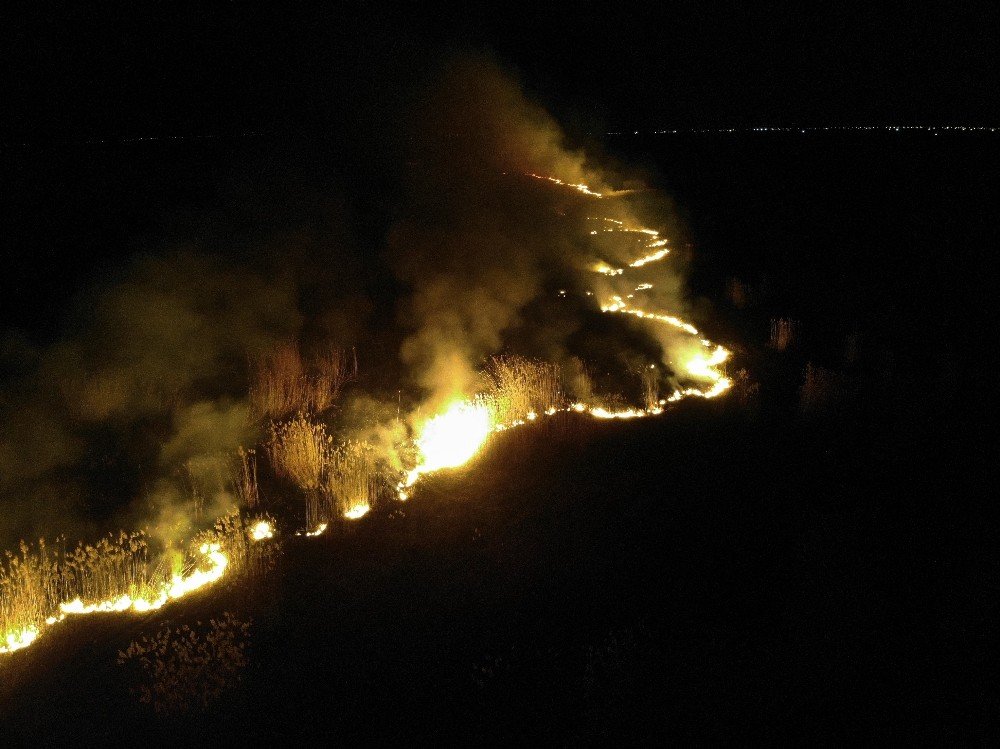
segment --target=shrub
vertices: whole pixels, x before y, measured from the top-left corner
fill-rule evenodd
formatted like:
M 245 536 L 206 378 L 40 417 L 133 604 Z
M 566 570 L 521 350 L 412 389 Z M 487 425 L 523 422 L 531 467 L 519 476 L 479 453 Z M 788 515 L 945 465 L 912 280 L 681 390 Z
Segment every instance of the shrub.
M 178 715 L 194 710 L 203 710 L 239 684 L 248 662 L 246 653 L 250 632 L 250 620 L 241 621 L 231 612 L 226 612 L 218 619 L 210 619 L 207 626 L 198 621 L 194 628 L 185 624 L 175 628 L 163 627 L 155 635 L 131 642 L 125 650 L 118 653 L 117 664 L 137 672 L 133 691 L 141 703 L 148 705 L 159 715 Z

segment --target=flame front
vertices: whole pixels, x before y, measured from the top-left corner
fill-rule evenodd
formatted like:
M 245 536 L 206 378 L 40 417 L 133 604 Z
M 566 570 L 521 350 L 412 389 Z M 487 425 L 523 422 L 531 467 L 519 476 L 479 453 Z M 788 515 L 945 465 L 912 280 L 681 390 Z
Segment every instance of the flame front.
M 461 466 L 473 457 L 486 440 L 491 431 L 490 415 L 486 406 L 480 403 L 465 401 L 456 401 L 443 413 L 429 419 L 423 426 L 415 442 L 419 456 L 419 463 L 408 475 L 406 485 L 411 486 L 421 474 Z
M 667 404 L 689 397 L 714 398 L 729 389 L 732 383 L 720 368 L 731 355 L 728 350 L 705 339 L 693 325 L 673 315 L 641 309 L 632 301 L 636 295 L 654 287 L 650 282 L 637 282 L 632 293 L 611 296 L 600 305 L 601 312 L 612 314 L 627 314 L 655 323 L 666 324 L 698 340 L 692 342 L 693 353 L 680 362 L 680 370 L 707 387 L 681 387 L 665 398 L 649 400 L 645 408 L 627 408 L 614 411 L 595 403 L 554 403 L 543 410 L 527 412 L 507 424 L 494 422 L 490 408 L 483 399 L 456 399 L 442 412 L 429 418 L 419 426 L 413 444 L 416 451 L 415 466 L 401 475 L 397 488 L 400 501 L 408 498 L 408 491 L 422 475 L 464 465 L 480 450 L 492 432 L 502 431 L 560 413 L 574 412 L 602 419 L 633 419 L 661 414 Z M 79 598 L 59 604 L 57 613 L 44 621 L 48 627 L 70 616 L 106 612 L 146 612 L 158 609 L 167 603 L 218 581 L 226 572 L 231 562 L 218 543 L 205 543 L 200 547 L 201 565 L 185 575 L 175 575 L 160 588 L 157 595 L 147 598 L 133 598 L 128 595 L 86 604 Z M 605 226 L 602 231 L 645 235 L 644 254 L 619 268 L 602 261 L 591 267 L 594 272 L 614 279 L 628 271 L 661 261 L 668 256 L 667 239 L 660 239 L 657 231 L 645 228 L 629 228 L 616 219 L 604 218 Z M 40 624 L 0 634 L 0 653 L 8 653 L 30 646 L 44 630 Z M 583 184 L 573 184 L 556 178 L 530 174 L 534 178 L 575 190 L 590 199 L 600 199 L 605 196 Z M 271 540 L 276 534 L 269 522 L 261 520 L 245 531 L 253 542 Z M 367 503 L 358 503 L 346 510 L 343 516 L 351 520 L 363 517 L 371 509 Z M 297 534 L 313 538 L 327 531 L 327 523 L 321 523 L 312 530 Z M 595 291 L 586 291 L 587 296 L 594 296 Z
M 146 598 L 138 597 L 134 598 L 127 594 L 101 601 L 86 603 L 78 597 L 60 604 L 57 613 L 46 618 L 44 626 L 49 627 L 58 623 L 70 616 L 78 616 L 99 613 L 144 613 L 160 609 L 169 602 L 215 583 L 223 577 L 229 566 L 229 558 L 218 543 L 203 543 L 198 550 L 202 557 L 200 566 L 185 574 L 176 574 L 162 585 L 157 595 Z M 0 645 L 0 654 L 10 653 L 31 646 L 44 630 L 37 626 L 29 626 L 22 629 L 6 633 Z M 266 521 L 259 521 L 249 531 L 250 538 L 255 542 L 274 538 L 274 528 Z

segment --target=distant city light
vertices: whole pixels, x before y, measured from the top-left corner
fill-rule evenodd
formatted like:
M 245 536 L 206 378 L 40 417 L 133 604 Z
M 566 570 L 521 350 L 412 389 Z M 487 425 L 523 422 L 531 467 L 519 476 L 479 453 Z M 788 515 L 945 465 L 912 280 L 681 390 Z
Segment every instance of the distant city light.
M 666 129 L 647 131 L 609 131 L 602 134 L 609 136 L 634 135 L 694 134 L 737 133 L 797 133 L 802 134 L 828 132 L 872 132 L 877 131 L 886 132 L 921 131 L 936 134 L 943 132 L 959 132 L 994 133 L 1000 131 L 1000 127 L 960 125 L 879 125 L 859 126 L 842 125 L 838 126 L 805 127 L 797 126 L 771 127 L 754 127 Z

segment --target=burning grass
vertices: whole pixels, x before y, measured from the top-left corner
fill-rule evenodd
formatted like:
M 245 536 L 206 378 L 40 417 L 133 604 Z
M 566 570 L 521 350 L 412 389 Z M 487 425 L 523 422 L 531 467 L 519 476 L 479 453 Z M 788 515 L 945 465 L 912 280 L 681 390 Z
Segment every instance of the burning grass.
M 154 553 L 147 533 L 141 532 L 112 534 L 93 544 L 79 544 L 71 550 L 63 549 L 61 539 L 54 548 L 41 539 L 34 547 L 22 542 L 19 555 L 8 552 L 0 568 L 0 633 L 4 638 L 0 653 L 10 652 L 29 646 L 44 629 L 70 616 L 106 612 L 148 612 L 218 580 L 225 574 L 242 575 L 263 570 L 274 556 L 274 547 L 255 543 L 255 530 L 260 523 L 274 526 L 270 518 L 248 520 L 233 512 L 217 520 L 213 527 L 197 535 L 185 551 L 167 549 Z
M 275 472 L 293 482 L 304 494 L 306 527 L 311 531 L 321 525 L 340 518 L 355 519 L 367 513 L 374 504 L 381 489 L 390 483 L 388 475 L 373 447 L 363 442 L 349 441 L 335 445 L 325 425 L 300 412 L 296 417 L 284 423 L 271 425 L 271 435 L 267 448 Z
M 531 360 L 515 356 L 499 356 L 489 359 L 484 376 L 487 386 L 485 397 L 493 424 L 509 425 L 542 414 L 551 409 L 564 407 L 565 399 L 558 366 L 548 362 Z
M 334 439 L 331 412 L 344 385 L 357 377 L 357 358 L 338 348 L 306 359 L 296 343 L 287 343 L 251 362 L 250 411 L 270 426 L 263 445 L 273 477 L 286 479 L 303 493 L 307 536 L 319 535 L 333 520 L 361 518 L 372 508 L 383 491 L 394 485 L 399 499 L 407 499 L 407 490 L 424 474 L 467 464 L 492 434 L 564 412 L 586 413 L 598 419 L 627 419 L 662 414 L 664 404 L 689 396 L 713 398 L 732 386 L 722 368 L 730 353 L 706 340 L 694 326 L 674 316 L 637 308 L 633 293 L 615 294 L 612 286 L 610 299 L 599 306 L 604 313 L 626 314 L 652 324 L 670 326 L 672 335 L 690 335 L 684 362 L 684 381 L 697 383 L 662 398 L 660 372 L 655 364 L 641 374 L 642 407 L 609 393 L 596 400 L 582 362 L 567 380 L 577 402 L 568 402 L 558 365 L 507 354 L 488 360 L 479 393 L 463 393 L 441 410 L 421 419 L 395 418 L 412 426 L 412 439 L 389 445 Z M 236 571 L 254 570 L 274 533 L 274 521 L 248 521 L 235 511 L 193 539 L 187 549 L 152 552 L 145 533 L 123 534 L 55 553 L 41 541 L 34 548 L 22 543 L 19 555 L 8 554 L 0 570 L 0 633 L 7 638 L 0 653 L 28 646 L 44 627 L 71 615 L 110 611 L 147 612 Z M 255 510 L 262 506 L 255 449 L 241 450 L 230 480 L 243 508 Z M 643 241 L 642 255 L 628 264 L 634 270 L 668 256 L 657 230 L 623 227 L 621 220 L 606 218 L 613 226 L 604 231 Z M 811 404 L 825 399 L 814 394 L 831 389 L 808 371 L 803 400 Z M 187 460 L 198 517 L 204 504 L 194 477 L 201 472 L 200 456 Z M 589 199 L 600 199 L 603 194 L 553 178 L 545 178 L 557 185 L 574 188 Z M 776 326 L 782 340 L 790 338 L 791 325 Z M 220 497 L 228 494 L 225 475 L 218 480 Z M 652 283 L 637 283 L 635 293 L 652 288 Z M 224 465 L 212 457 L 206 465 Z
M 314 527 L 321 522 L 328 521 L 341 516 L 350 519 L 356 519 L 366 514 L 375 503 L 381 489 L 386 483 L 380 470 L 374 448 L 363 443 L 349 442 L 328 451 L 322 491 L 325 517 L 316 517 L 310 527 Z

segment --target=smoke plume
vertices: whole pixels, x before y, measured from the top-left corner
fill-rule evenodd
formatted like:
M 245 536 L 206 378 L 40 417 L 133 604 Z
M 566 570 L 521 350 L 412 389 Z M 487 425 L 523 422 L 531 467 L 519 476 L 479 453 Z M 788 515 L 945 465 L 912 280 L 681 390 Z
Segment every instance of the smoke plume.
M 94 528 L 103 523 L 152 524 L 165 540 L 183 537 L 199 518 L 210 518 L 232 504 L 231 463 L 238 447 L 251 445 L 262 436 L 247 407 L 248 361 L 294 338 L 313 350 L 356 345 L 361 378 L 330 417 L 343 434 L 372 443 L 401 471 L 406 417 L 415 407 L 425 415 L 478 389 L 484 361 L 497 353 L 518 353 L 557 363 L 570 394 L 589 399 L 594 387 L 629 392 L 652 363 L 669 379 L 673 354 L 690 341 L 625 316 L 602 315 L 599 299 L 633 292 L 629 274 L 610 278 L 593 272 L 598 264 L 627 265 L 639 251 L 622 235 L 603 232 L 609 226 L 652 227 L 672 237 L 679 229 L 668 201 L 623 178 L 622 169 L 572 146 L 552 117 L 527 98 L 515 80 L 486 57 L 452 60 L 412 95 L 410 109 L 385 116 L 398 129 L 385 153 L 402 154 L 381 183 L 327 176 L 328 184 L 313 193 L 279 168 L 288 183 L 275 201 L 249 178 L 229 184 L 230 208 L 195 222 L 188 236 L 124 263 L 113 278 L 87 292 L 70 316 L 62 338 L 44 347 L 13 331 L 0 339 L 0 500 L 5 506 L 4 545 L 22 535 Z M 657 269 L 651 297 L 661 307 L 683 311 L 682 278 L 676 271 Z

